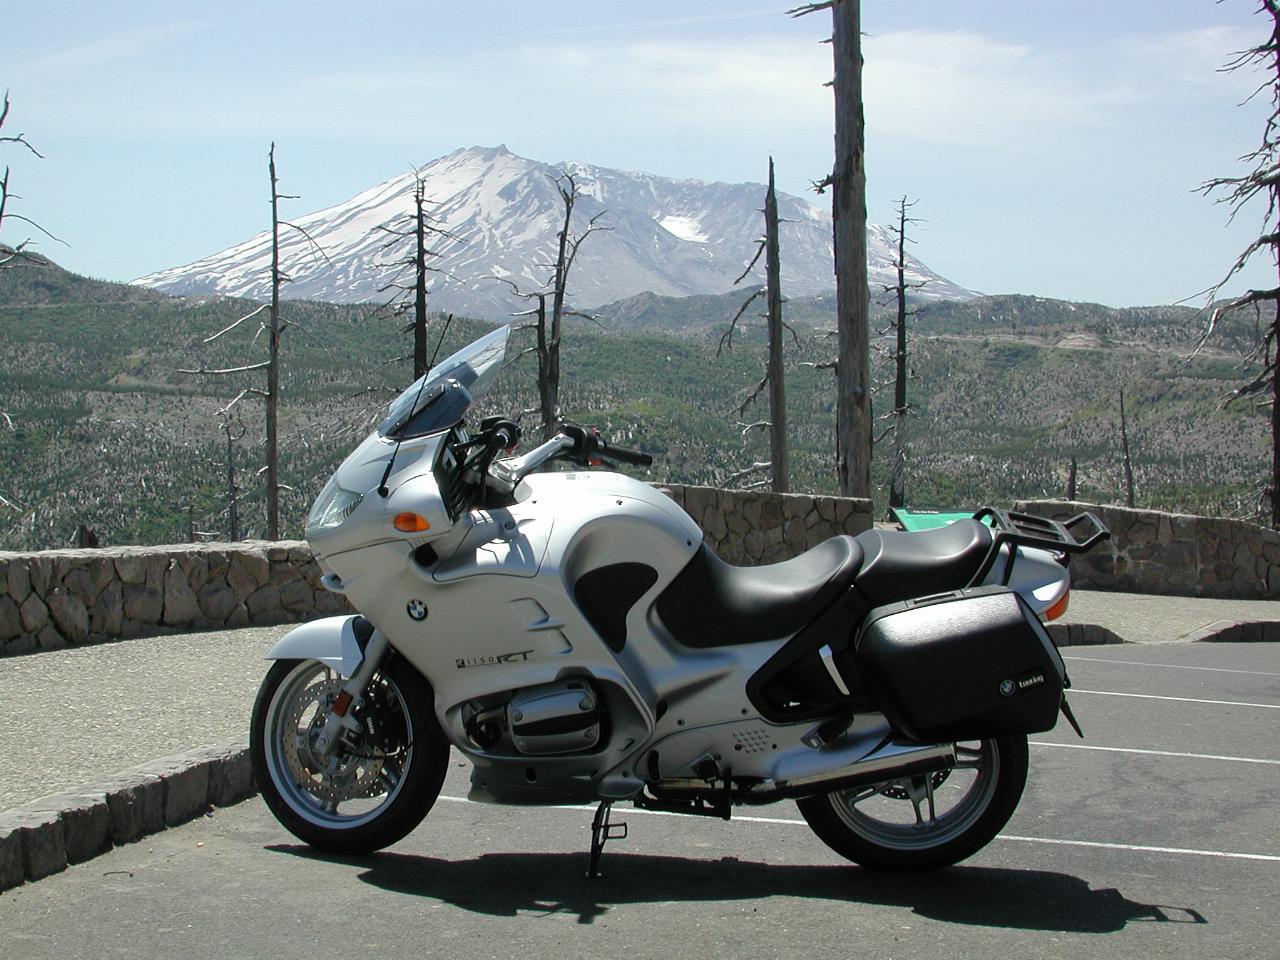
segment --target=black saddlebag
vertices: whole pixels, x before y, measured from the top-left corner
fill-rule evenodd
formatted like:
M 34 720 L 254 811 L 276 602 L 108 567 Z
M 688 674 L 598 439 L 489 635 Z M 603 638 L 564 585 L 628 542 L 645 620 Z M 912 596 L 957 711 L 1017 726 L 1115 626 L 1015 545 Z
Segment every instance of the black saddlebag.
M 1041 732 L 1054 727 L 1067 680 L 1062 659 L 1036 614 L 1010 588 L 991 585 L 877 607 L 868 616 L 856 640 L 856 659 L 866 678 L 867 689 L 892 723 L 915 740 L 935 742 Z

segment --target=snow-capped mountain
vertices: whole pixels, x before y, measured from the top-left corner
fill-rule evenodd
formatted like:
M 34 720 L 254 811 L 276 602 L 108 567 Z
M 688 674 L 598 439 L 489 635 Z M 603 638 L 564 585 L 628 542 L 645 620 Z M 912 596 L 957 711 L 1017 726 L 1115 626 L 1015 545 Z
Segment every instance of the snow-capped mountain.
M 422 167 L 432 223 L 457 239 L 435 237 L 430 309 L 498 319 L 525 307 L 502 277 L 528 292 L 543 289 L 550 276 L 563 209 L 554 179 L 562 173 L 572 173 L 582 194 L 574 209 L 573 230 L 579 234 L 594 216 L 602 229 L 584 241 L 570 276 L 571 300 L 582 306 L 603 304 L 647 291 L 672 297 L 728 291 L 754 254 L 763 226 L 764 185 L 678 180 L 572 162 L 549 164 L 520 157 L 501 147 L 457 150 Z M 412 237 L 396 243 L 385 228 L 403 228 L 413 209 L 415 176 L 408 173 L 374 187 L 341 204 L 301 217 L 289 217 L 325 252 L 322 257 L 298 230 L 281 229 L 282 267 L 293 279 L 282 292 L 288 297 L 343 302 L 379 301 L 396 270 L 390 265 L 411 255 Z M 269 295 L 270 238 L 267 232 L 191 264 L 153 273 L 134 282 L 177 294 L 220 294 L 258 298 Z M 782 288 L 786 295 L 817 294 L 833 289 L 831 215 L 806 200 L 779 193 Z M 868 224 L 870 285 L 894 282 L 892 236 L 881 227 Z M 974 295 L 909 258 L 910 280 L 932 280 L 918 295 L 942 300 Z M 745 283 L 763 280 L 763 257 Z

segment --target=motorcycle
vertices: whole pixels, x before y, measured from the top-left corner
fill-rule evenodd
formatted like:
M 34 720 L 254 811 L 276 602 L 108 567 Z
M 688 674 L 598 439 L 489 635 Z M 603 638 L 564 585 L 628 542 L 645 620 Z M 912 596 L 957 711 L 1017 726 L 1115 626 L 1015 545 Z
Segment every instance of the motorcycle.
M 591 831 L 589 875 L 597 875 L 601 852 L 626 826 L 610 821 L 612 803 L 628 800 L 645 809 L 729 819 L 736 807 L 795 800 L 808 825 L 836 852 L 864 866 L 899 871 L 938 868 L 968 857 L 992 840 L 1018 805 L 1028 771 L 1027 735 L 1053 727 L 1061 710 L 1079 732 L 1064 695 L 1070 680 L 1043 623 L 1065 610 L 1069 593 L 1067 559 L 1110 535 L 1090 513 L 1061 523 L 989 508 L 943 529 L 916 533 L 878 529 L 828 540 L 792 559 L 756 567 L 730 566 L 709 550 L 695 521 L 656 487 L 591 466 L 653 462 L 583 426 L 564 422 L 553 438 L 517 457 L 518 425 L 492 416 L 469 428 L 465 416 L 504 366 L 511 329 L 503 326 L 435 366 L 391 403 L 386 419 L 343 461 L 310 510 L 305 530 L 328 589 L 343 594 L 359 613 L 300 624 L 275 645 L 251 716 L 251 764 L 264 801 L 285 828 L 314 848 L 349 854 L 372 852 L 400 840 L 422 821 L 441 791 L 451 747 L 472 763 L 469 800 L 502 805 L 598 803 Z M 559 460 L 576 469 L 536 472 Z

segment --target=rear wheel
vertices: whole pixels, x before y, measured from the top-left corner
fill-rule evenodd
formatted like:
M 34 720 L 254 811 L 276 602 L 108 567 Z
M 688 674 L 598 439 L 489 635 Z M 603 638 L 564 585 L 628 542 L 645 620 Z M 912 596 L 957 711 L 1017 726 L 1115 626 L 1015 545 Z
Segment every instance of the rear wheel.
M 272 666 L 260 687 L 251 722 L 251 757 L 255 778 L 265 802 L 283 826 L 300 839 L 316 848 L 339 853 L 366 853 L 386 847 L 407 835 L 427 814 L 440 791 L 447 768 L 448 745 L 440 735 L 433 712 L 431 688 L 424 678 L 397 656 L 388 667 L 375 673 L 363 697 L 350 710 L 360 729 L 344 734 L 325 757 L 313 745 L 344 682 L 336 672 L 314 660 L 281 660 Z
M 957 764 L 948 770 L 805 798 L 797 802 L 802 814 L 816 834 L 835 851 L 860 865 L 888 871 L 922 871 L 951 865 L 974 854 L 993 839 L 1014 812 L 1024 788 L 1028 765 L 1028 753 L 1025 735 L 956 744 Z

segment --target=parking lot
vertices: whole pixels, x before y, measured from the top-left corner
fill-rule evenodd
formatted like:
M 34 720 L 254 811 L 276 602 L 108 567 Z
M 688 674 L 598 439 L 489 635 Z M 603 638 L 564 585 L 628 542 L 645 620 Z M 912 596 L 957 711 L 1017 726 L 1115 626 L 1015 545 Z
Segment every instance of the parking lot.
M 1032 770 L 1022 806 L 996 842 L 960 866 L 925 876 L 887 876 L 847 865 L 812 836 L 791 803 L 752 809 L 730 822 L 648 814 L 618 805 L 614 817 L 629 822 L 629 837 L 608 845 L 600 881 L 584 879 L 590 809 L 493 808 L 465 802 L 467 769 L 455 762 L 437 808 L 409 838 L 382 854 L 346 860 L 317 856 L 295 843 L 256 798 L 0 895 L 0 925 L 15 956 L 27 958 L 192 955 L 307 957 L 332 950 L 381 957 L 675 956 L 852 957 L 1278 957 L 1275 893 L 1280 889 L 1280 735 L 1280 650 L 1269 644 L 1159 644 L 1065 649 L 1074 688 L 1069 697 L 1088 737 L 1081 742 L 1065 724 L 1033 739 Z

